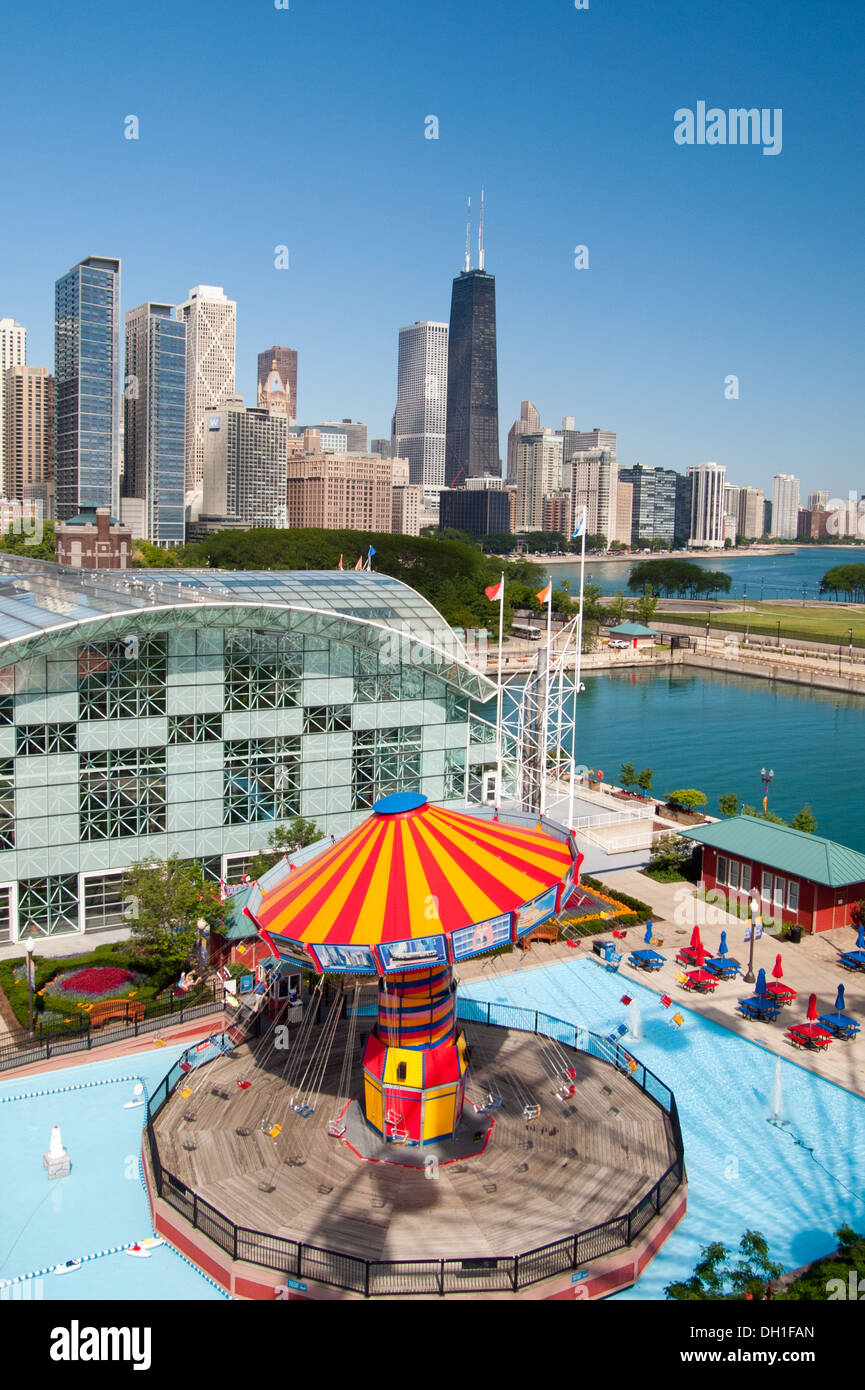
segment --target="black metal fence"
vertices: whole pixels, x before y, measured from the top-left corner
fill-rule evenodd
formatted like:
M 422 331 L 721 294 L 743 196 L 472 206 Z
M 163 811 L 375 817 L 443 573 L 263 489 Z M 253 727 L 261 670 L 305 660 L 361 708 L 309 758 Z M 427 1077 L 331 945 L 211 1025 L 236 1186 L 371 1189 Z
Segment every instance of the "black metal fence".
M 541 1034 L 615 1066 L 669 1117 L 676 1158 L 660 1179 L 629 1212 L 592 1228 L 519 1254 L 495 1258 L 432 1259 L 399 1261 L 369 1260 L 237 1225 L 161 1165 L 153 1121 L 185 1073 L 183 1057 L 174 1065 L 150 1098 L 146 1125 L 153 1175 L 158 1195 L 231 1257 L 275 1272 L 282 1278 L 302 1283 L 308 1280 L 364 1296 L 435 1295 L 516 1291 L 560 1274 L 579 1270 L 588 1262 L 627 1247 L 662 1210 L 684 1180 L 685 1172 L 681 1130 L 673 1092 L 620 1044 L 538 1011 L 512 1006 L 458 999 L 457 1013 L 461 1019 Z
M 82 1051 L 156 1031 L 167 1025 L 203 1017 L 223 1009 L 225 997 L 223 983 L 213 980 L 203 996 L 198 995 L 192 1003 L 181 996 L 172 996 L 169 1000 L 148 1004 L 146 1015 L 140 1019 L 110 1020 L 95 1029 L 85 1014 L 66 1030 L 53 1032 L 29 1038 L 25 1029 L 19 1030 L 10 1041 L 0 1045 L 0 1071 L 34 1064 L 51 1058 Z

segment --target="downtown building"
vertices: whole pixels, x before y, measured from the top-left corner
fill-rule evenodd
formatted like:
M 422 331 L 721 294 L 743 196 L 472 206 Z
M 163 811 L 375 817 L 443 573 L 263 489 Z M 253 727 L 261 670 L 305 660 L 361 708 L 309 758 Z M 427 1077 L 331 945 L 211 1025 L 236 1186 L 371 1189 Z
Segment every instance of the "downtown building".
M 683 485 L 688 481 L 674 470 L 637 464 L 632 467 L 619 469 L 619 485 L 629 484 L 632 489 L 632 516 L 630 542 L 636 548 L 646 547 L 659 540 L 666 549 L 673 549 L 676 542 L 687 543 L 690 525 L 690 506 L 682 507 L 679 503 Z
M 409 459 L 411 482 L 428 490 L 439 489 L 445 486 L 445 451 L 448 378 L 448 324 L 429 321 L 420 321 L 399 330 L 397 401 L 393 424 L 392 454 Z
M 470 532 L 477 540 L 490 533 L 511 533 L 511 493 L 506 489 L 503 478 L 486 477 L 469 479 L 464 487 L 441 490 L 440 497 L 439 530 L 452 529 Z
M 6 376 L 11 368 L 26 365 L 26 329 L 9 317 L 1 317 L 0 322 L 0 496 L 11 497 L 5 471 L 5 408 L 4 403 Z
M 538 433 L 519 437 L 516 444 L 516 498 L 515 529 L 519 532 L 544 531 L 544 498 L 559 493 L 562 488 L 562 439 L 546 429 Z
M 55 385 L 53 376 L 46 368 L 16 365 L 7 370 L 4 394 L 4 495 L 11 500 L 36 503 L 36 514 L 46 518 L 54 515 L 55 413 Z
M 792 475 L 775 475 L 773 483 L 772 524 L 772 535 L 779 539 L 795 539 L 798 531 L 798 516 L 800 493 L 800 480 Z
M 107 508 L 115 516 L 119 509 L 122 336 L 120 309 L 120 259 L 92 256 L 85 257 L 55 283 L 55 452 L 56 514 L 62 520 L 69 519 L 85 508 Z
M 605 447 L 576 451 L 571 458 L 571 471 L 572 517 L 578 519 L 586 507 L 586 534 L 604 536 L 608 548 L 615 539 L 630 545 L 631 527 L 629 523 L 627 535 L 619 535 L 618 486 L 618 466 L 614 453 Z
M 186 323 L 172 316 L 173 305 L 148 302 L 126 313 L 126 384 L 124 408 L 124 460 L 122 520 L 128 520 L 136 536 L 161 546 L 179 546 L 185 539 L 185 483 Z
M 495 278 L 484 270 L 482 233 L 479 239 L 479 269 L 470 268 L 468 245 L 464 270 L 453 281 L 448 341 L 446 434 L 444 482 L 451 489 L 470 478 L 501 475 L 499 444 Z
M 385 460 L 376 455 L 355 455 L 320 453 L 296 453 L 289 456 L 287 467 L 286 503 L 286 524 L 293 528 L 343 529 L 371 532 L 390 532 L 393 524 L 393 460 Z
M 481 803 L 484 779 L 497 766 L 494 732 L 469 714 L 470 702 L 486 703 L 495 693 L 495 684 L 469 663 L 462 645 L 436 610 L 408 586 L 384 574 L 164 570 L 137 581 L 133 575 L 75 571 L 17 554 L 0 558 L 0 571 L 10 610 L 0 616 L 4 661 L 0 677 L 0 953 L 20 956 L 19 942 L 32 941 L 48 954 L 127 932 L 129 908 L 123 893 L 123 870 L 149 856 L 197 861 L 213 881 L 239 882 L 252 855 L 267 848 L 269 832 L 299 815 L 313 820 L 323 836 L 341 836 L 367 818 L 374 803 L 392 792 L 414 792 L 453 809 Z M 11 613 L 26 608 L 27 624 Z
M 514 422 L 508 434 L 506 469 L 506 482 L 508 486 L 517 487 L 517 466 L 519 442 L 522 436 L 541 433 L 540 417 L 538 412 L 531 401 L 522 401 L 520 418 Z
M 724 494 L 726 482 L 726 467 L 713 462 L 705 462 L 688 468 L 687 475 L 691 483 L 691 507 L 688 545 L 693 548 L 724 549 L 725 515 Z
M 241 396 L 230 396 L 219 410 L 213 409 L 206 418 L 206 427 L 201 511 L 197 525 L 197 531 L 221 529 L 223 524 L 240 528 L 267 527 L 283 528 L 286 524 L 286 467 L 288 440 L 288 424 L 284 415 L 259 408 L 245 408 Z
M 258 354 L 257 363 L 257 406 L 284 414 L 291 426 L 297 420 L 297 381 L 298 355 L 296 350 L 275 345 L 270 349 Z
M 188 494 L 201 490 L 203 481 L 205 445 L 208 418 L 235 394 L 236 303 L 227 299 L 221 287 L 200 285 L 190 289 L 188 300 L 177 308 L 177 318 L 186 325 L 185 488 Z
M 750 539 L 760 539 L 764 534 L 764 497 L 763 490 L 748 486 L 743 486 L 739 489 L 738 512 L 738 536 Z

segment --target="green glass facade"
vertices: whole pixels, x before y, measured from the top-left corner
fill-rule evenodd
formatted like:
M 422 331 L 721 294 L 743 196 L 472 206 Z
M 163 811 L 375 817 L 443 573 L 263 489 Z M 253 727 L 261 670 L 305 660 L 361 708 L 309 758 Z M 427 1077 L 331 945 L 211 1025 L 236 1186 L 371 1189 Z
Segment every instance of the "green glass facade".
M 33 576 L 16 581 L 49 612 L 49 591 L 58 610 L 56 628 L 2 641 L 0 658 L 0 943 L 124 927 L 121 885 L 123 868 L 150 855 L 200 859 L 212 875 L 233 878 L 232 867 L 263 847 L 274 824 L 302 814 L 327 834 L 341 835 L 365 817 L 376 800 L 395 791 L 419 791 L 433 801 L 460 807 L 496 754 L 474 721 L 469 736 L 469 700 L 490 695 L 489 683 L 466 665 L 439 658 L 421 643 L 393 642 L 393 629 L 319 611 L 287 605 L 265 614 L 255 605 L 192 603 L 162 603 L 172 586 L 160 583 L 144 605 L 126 613 L 103 613 L 102 622 L 68 621 L 72 601 L 56 602 L 71 578 L 58 567 L 29 562 Z M 100 575 L 89 581 L 77 575 L 79 609 L 97 593 L 121 595 L 125 581 Z M 340 585 L 341 596 L 369 587 L 369 575 Z M 389 580 L 379 591 L 418 598 L 404 586 Z M 437 641 L 443 641 L 445 624 L 426 604 L 438 625 Z M 5 619 L 0 584 L 0 627 Z

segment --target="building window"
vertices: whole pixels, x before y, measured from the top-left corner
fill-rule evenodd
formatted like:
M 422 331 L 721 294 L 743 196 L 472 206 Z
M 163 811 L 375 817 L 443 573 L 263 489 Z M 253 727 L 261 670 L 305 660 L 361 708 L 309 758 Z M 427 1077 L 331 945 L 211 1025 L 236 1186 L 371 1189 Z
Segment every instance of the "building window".
M 752 884 L 751 871 L 751 864 L 744 861 L 741 865 L 740 878 L 740 887 L 743 892 L 750 892 Z
M 798 913 L 799 907 L 799 882 L 795 880 L 789 880 L 787 884 L 787 908 L 792 912 Z
M 129 903 L 123 898 L 123 872 L 87 877 L 83 881 L 84 929 L 89 932 L 121 928 L 129 925 Z
M 761 898 L 763 902 L 771 903 L 772 895 L 772 874 L 764 870 L 761 877 Z
M 468 699 L 456 691 L 448 689 L 446 696 L 446 716 L 447 722 L 465 723 L 468 719 Z
M 231 712 L 267 708 L 281 708 L 297 705 L 300 692 L 300 678 L 304 667 L 300 640 L 280 632 L 239 631 L 225 635 L 225 708 Z
M 248 872 L 249 866 L 257 855 L 251 854 L 225 856 L 225 862 L 224 883 L 229 886 L 236 886 L 250 881 Z
M 14 758 L 0 759 L 0 849 L 12 849 L 15 845 L 15 808 L 14 785 Z
M 726 857 L 718 855 L 716 867 L 716 883 L 727 885 L 728 867 L 728 862 Z
M 220 741 L 222 737 L 222 716 L 218 714 L 193 714 L 195 715 L 170 716 L 168 722 L 168 744 L 193 743 L 201 743 L 211 741 Z
M 298 737 L 226 741 L 225 748 L 223 823 L 228 825 L 287 819 L 300 814 L 300 790 L 301 780 L 300 741 Z
M 465 749 L 448 749 L 445 755 L 445 765 L 444 800 L 464 799 L 466 790 L 465 777 Z
M 75 874 L 20 881 L 19 887 L 19 940 L 26 940 L 44 936 L 64 935 L 78 931 L 78 882 Z
M 351 707 L 347 705 L 331 705 L 329 706 L 308 706 L 304 712 L 304 733 L 319 733 L 351 730 Z
M 420 788 L 422 730 L 420 726 L 402 726 L 390 728 L 355 732 L 353 754 L 353 809 L 361 809 L 372 806 L 381 798 L 396 792 L 418 792 Z
M 157 636 L 148 638 L 130 637 L 124 640 L 89 645 L 79 650 L 78 665 L 81 719 L 146 717 L 166 714 L 166 638 Z
M 411 653 L 411 640 L 407 636 L 403 644 L 407 654 L 407 664 L 402 665 L 388 660 L 378 652 L 356 648 L 354 655 L 355 701 L 360 702 L 379 702 L 424 698 L 424 672 L 408 663 Z
M 22 725 L 17 728 L 17 755 L 33 755 L 68 752 L 75 752 L 77 745 L 77 725 L 73 723 L 45 723 L 47 724 Z
M 163 747 L 103 751 L 80 754 L 80 791 L 81 839 L 85 841 L 157 834 L 165 831 L 166 782 L 165 777 L 165 751 Z
M 9 725 L 14 722 L 14 696 L 10 694 L 2 694 L 0 697 L 0 726 Z
M 740 866 L 738 861 L 730 860 L 729 865 L 729 887 L 734 890 L 738 890 L 739 886 L 739 874 Z
M 11 886 L 0 887 L 0 944 L 9 942 L 11 938 Z

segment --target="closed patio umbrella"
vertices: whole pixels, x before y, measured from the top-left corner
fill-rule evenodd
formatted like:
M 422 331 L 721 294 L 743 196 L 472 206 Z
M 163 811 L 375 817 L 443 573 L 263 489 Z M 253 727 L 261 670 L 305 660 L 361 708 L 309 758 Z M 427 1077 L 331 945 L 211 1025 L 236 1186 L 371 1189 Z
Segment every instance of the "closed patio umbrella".
M 845 988 L 843 984 L 839 984 L 835 1004 L 835 1011 L 843 1013 L 846 1007 L 845 998 Z
M 650 945 L 653 937 L 653 924 L 651 920 L 648 920 L 646 924 L 646 930 L 644 936 L 644 942 L 646 945 Z
M 721 932 L 720 942 L 718 950 L 718 955 L 722 957 L 727 955 L 729 950 L 727 942 L 727 935 L 726 930 Z
M 756 996 L 767 995 L 767 985 L 765 969 L 760 967 L 756 981 L 755 990 Z
M 779 953 L 776 957 L 775 963 L 772 970 L 772 974 L 775 979 L 779 980 L 783 978 L 782 956 Z
M 865 949 L 865 925 L 860 924 L 858 931 L 856 945 L 859 950 Z
M 817 997 L 815 993 L 812 993 L 809 998 L 807 1013 L 807 1020 L 816 1022 L 818 1020 L 817 1003 Z
M 701 939 L 699 926 L 695 926 L 692 933 L 690 944 L 690 949 L 695 950 L 701 946 Z

